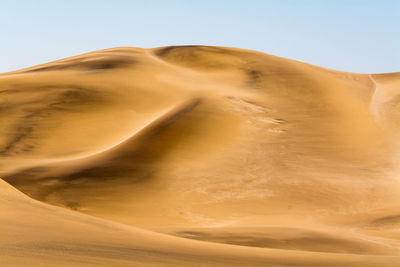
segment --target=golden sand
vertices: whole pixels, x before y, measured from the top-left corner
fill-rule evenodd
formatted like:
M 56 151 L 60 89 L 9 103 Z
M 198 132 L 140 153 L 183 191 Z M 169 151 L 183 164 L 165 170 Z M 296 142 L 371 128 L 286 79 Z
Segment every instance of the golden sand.
M 206 46 L 178 46 L 149 49 L 117 48 L 102 50 L 0 75 L 0 177 L 5 181 L 0 181 L 0 266 L 324 266 L 400 266 L 400 73 L 366 75 L 336 71 L 249 50 Z

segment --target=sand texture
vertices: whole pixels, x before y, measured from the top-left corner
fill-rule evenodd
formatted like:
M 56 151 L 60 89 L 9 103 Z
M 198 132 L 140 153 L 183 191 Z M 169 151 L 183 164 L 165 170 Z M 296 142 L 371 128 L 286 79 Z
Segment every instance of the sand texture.
M 125 47 L 102 50 L 0 75 L 0 224 L 0 266 L 283 266 L 400 266 L 400 73 L 364 74 L 341 72 L 245 49 L 203 46 L 175 46 L 146 49 Z

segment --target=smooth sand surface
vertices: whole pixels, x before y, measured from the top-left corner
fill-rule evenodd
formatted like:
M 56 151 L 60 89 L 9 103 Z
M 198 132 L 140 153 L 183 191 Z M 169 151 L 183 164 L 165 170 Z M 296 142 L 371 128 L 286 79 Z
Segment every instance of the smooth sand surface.
M 250 50 L 202 46 L 179 46 L 149 49 L 117 48 L 102 50 L 0 75 L 0 176 L 3 180 L 0 184 L 0 266 L 304 266 L 400 266 L 400 73 L 364 75 L 331 70 Z

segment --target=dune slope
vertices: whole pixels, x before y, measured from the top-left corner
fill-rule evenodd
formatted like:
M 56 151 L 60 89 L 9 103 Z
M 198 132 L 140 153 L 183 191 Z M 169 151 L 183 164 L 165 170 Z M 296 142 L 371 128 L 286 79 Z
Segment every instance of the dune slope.
M 7 238 L 0 240 L 9 264 L 25 266 L 26 262 L 17 260 L 17 255 L 26 255 L 44 266 L 49 263 L 69 266 L 69 259 L 84 266 L 104 261 L 104 265 L 154 264 L 187 265 L 198 264 L 233 265 L 311 265 L 365 266 L 394 265 L 400 263 L 400 137 L 400 73 L 363 75 L 336 71 L 249 50 L 206 46 L 178 46 L 149 49 L 117 48 L 102 50 L 0 75 L 0 177 L 6 181 L 0 191 L 6 199 L 2 204 L 2 228 L 7 227 Z M 22 223 L 23 214 L 44 214 L 39 218 Z M 51 254 L 47 260 L 38 255 Z M 91 233 L 83 238 L 81 232 Z

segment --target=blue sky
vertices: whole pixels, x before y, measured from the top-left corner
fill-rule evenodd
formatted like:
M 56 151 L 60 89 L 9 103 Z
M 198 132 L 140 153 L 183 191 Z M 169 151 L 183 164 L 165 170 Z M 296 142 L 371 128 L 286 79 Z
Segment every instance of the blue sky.
M 159 1 L 151 0 L 134 1 L 112 0 L 107 1 L 97 0 L 58 0 L 48 1 L 0 0 L 0 72 L 10 71 L 95 50 L 119 46 L 152 47 L 171 45 L 198 44 L 226 46 L 252 49 L 325 67 L 346 71 L 364 73 L 376 73 L 400 71 L 400 0 L 261 0 L 257 1 L 213 0 L 184 1 L 172 0 Z

